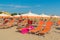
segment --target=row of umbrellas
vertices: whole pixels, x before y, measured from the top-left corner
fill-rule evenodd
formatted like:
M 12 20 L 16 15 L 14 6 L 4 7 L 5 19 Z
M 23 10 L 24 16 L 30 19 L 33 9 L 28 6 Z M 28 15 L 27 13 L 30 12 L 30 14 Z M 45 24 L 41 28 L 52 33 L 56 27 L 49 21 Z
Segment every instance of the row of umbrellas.
M 53 15 L 55 16 L 46 15 L 43 13 L 40 15 L 34 13 L 33 14 L 30 10 L 29 13 L 18 15 L 14 15 L 17 16 L 35 16 L 46 17 L 54 17 L 59 18 L 59 16 Z
M 14 17 L 25 16 L 34 16 L 45 17 L 55 17 L 59 18 L 59 16 L 54 15 L 56 16 L 45 15 L 44 13 L 40 15 L 32 13 L 30 10 L 29 13 L 18 15 L 14 15 Z M 12 16 L 10 15 L 4 14 L 0 14 L 0 16 Z

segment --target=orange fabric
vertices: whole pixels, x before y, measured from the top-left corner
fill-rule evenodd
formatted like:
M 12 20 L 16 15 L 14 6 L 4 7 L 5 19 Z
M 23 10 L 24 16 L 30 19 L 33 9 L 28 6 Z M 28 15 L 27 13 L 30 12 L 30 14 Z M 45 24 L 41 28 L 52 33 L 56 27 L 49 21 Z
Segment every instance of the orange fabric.
M 60 25 L 60 20 L 58 20 L 57 24 Z
M 39 33 L 48 33 L 46 32 L 50 31 L 51 27 L 47 26 L 43 29 L 45 30 L 43 30 Z
M 50 31 L 51 27 L 53 23 L 50 21 L 49 20 L 46 24 L 46 28 L 45 26 L 44 30 L 43 30 L 39 33 L 48 33 L 46 32 Z
M 41 30 L 42 29 L 42 25 L 45 23 L 42 21 L 41 20 L 38 24 L 37 28 L 30 30 L 30 32 L 34 32 L 34 33 Z
M 47 27 L 48 26 L 50 26 L 54 23 L 50 21 L 46 22 Z

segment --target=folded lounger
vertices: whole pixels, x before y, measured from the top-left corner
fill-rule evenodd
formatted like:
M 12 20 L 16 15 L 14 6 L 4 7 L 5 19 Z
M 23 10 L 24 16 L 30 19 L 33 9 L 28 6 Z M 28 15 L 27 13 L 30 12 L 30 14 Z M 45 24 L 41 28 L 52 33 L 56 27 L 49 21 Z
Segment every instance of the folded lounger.
M 38 24 L 39 25 L 35 28 L 31 30 L 30 29 L 30 33 L 35 33 L 41 30 L 44 23 L 44 21 L 39 21 Z
M 43 30 L 39 32 L 40 35 L 44 35 L 45 33 L 49 32 L 53 23 L 51 21 L 47 21 L 49 22 L 46 22 L 46 25 Z

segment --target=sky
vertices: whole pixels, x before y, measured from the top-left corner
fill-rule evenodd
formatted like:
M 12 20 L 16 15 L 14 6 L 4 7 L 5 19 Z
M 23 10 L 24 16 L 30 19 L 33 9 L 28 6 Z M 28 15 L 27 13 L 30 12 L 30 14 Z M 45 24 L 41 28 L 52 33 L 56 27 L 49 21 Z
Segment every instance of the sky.
M 40 14 L 45 13 L 43 14 L 52 15 L 60 15 L 60 0 L 0 0 L 0 11 L 6 11 L 11 13 L 15 12 L 20 13 L 26 13 L 30 11 L 34 12 L 32 13 Z

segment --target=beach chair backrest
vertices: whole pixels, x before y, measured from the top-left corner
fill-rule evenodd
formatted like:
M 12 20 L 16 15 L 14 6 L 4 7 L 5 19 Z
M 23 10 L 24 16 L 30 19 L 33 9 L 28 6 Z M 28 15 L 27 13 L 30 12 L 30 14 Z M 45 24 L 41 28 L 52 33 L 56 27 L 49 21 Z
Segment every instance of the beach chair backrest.
M 42 29 L 43 23 L 44 25 L 44 21 L 39 21 L 38 23 L 38 27 L 37 25 L 36 30 L 38 30 Z
M 58 19 L 57 24 L 60 25 L 60 20 L 59 21 Z
M 53 23 L 54 22 L 48 21 L 46 22 L 46 26 L 51 26 Z
M 45 22 L 41 20 L 41 21 L 38 22 L 38 26 L 35 28 L 31 30 L 29 31 L 31 32 L 35 32 L 33 33 L 40 31 L 41 30 L 44 23 Z
M 46 26 L 44 28 L 41 32 L 42 33 L 48 33 L 46 32 L 50 31 L 51 27 L 53 23 L 51 21 L 47 21 L 49 22 L 46 22 Z
M 39 21 L 38 24 L 40 26 L 42 26 L 44 23 L 44 21 Z

